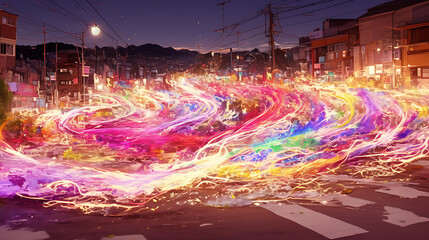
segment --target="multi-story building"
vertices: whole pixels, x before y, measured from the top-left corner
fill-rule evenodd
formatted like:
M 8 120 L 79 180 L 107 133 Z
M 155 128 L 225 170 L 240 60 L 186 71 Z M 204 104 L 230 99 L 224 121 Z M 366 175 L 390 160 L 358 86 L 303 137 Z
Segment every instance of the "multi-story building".
M 311 63 L 310 59 L 311 47 L 311 42 L 309 37 L 300 37 L 299 40 L 299 45 L 291 49 L 293 61 L 291 65 L 291 68 L 295 76 L 298 72 L 299 74 L 303 74 L 305 75 L 309 73 L 309 71 Z
M 339 79 L 344 79 L 353 74 L 353 46 L 357 45 L 358 39 L 358 21 L 354 19 L 328 19 L 323 22 L 323 37 L 311 40 L 311 46 L 312 52 L 311 56 L 312 64 L 312 73 L 313 77 L 329 77 L 330 80 Z
M 60 106 L 64 106 L 71 101 L 79 101 L 81 98 L 81 94 L 83 94 L 83 85 L 82 68 L 80 63 L 79 56 L 75 50 L 64 50 L 57 53 L 57 78 L 55 84 L 57 84 L 58 97 Z
M 17 28 L 17 15 L 4 11 L 0 10 L 0 20 L 1 18 L 0 27 L 0 78 L 6 81 L 9 86 L 9 91 L 13 92 L 12 108 L 31 107 L 35 107 L 35 99 L 37 96 L 37 83 L 33 85 L 33 82 L 28 82 L 28 78 L 25 77 L 27 73 L 25 68 L 16 68 L 16 50 Z
M 17 90 L 20 89 L 20 91 L 13 92 L 15 95 L 12 104 L 13 107 L 27 107 L 31 108 L 36 107 L 45 107 L 45 98 L 40 98 L 39 93 L 40 80 L 42 75 L 43 67 L 43 61 L 37 60 L 16 60 L 16 67 L 9 71 L 13 72 L 20 77 L 15 79 L 14 77 L 13 82 L 8 84 L 17 84 Z
M 16 26 L 17 22 L 17 15 L 0 10 L 1 23 L 0 24 L 0 74 L 5 78 L 7 74 L 8 68 L 15 68 L 15 60 L 16 40 L 17 30 Z
M 363 15 L 359 19 L 360 46 L 354 48 L 356 75 L 362 77 L 373 80 L 375 84 L 381 87 L 398 87 L 410 85 L 429 85 L 429 79 L 429 1 L 425 0 L 395 0 L 371 8 Z
M 393 57 L 396 75 L 396 82 L 399 84 L 410 84 L 416 87 L 429 87 L 429 5 L 429 1 L 424 1 L 424 2 L 413 4 L 407 7 L 400 9 L 395 12 L 393 21 L 394 29 L 394 36 Z

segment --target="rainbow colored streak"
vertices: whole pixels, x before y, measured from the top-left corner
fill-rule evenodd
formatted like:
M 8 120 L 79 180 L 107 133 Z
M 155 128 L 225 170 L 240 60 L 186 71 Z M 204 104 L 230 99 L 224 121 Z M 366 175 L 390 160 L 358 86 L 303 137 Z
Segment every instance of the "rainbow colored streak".
M 428 114 L 429 92 L 425 90 L 400 92 L 394 91 L 375 92 L 363 89 L 350 89 L 330 86 L 304 85 L 295 88 L 238 84 L 227 84 L 190 79 L 176 82 L 175 90 L 154 92 L 143 89 L 135 89 L 121 96 L 108 93 L 93 96 L 93 103 L 67 112 L 51 111 L 31 118 L 17 117 L 11 119 L 2 126 L 0 161 L 0 197 L 21 196 L 44 200 L 46 206 L 58 205 L 68 208 L 78 208 L 86 213 L 107 211 L 112 208 L 122 208 L 128 210 L 142 206 L 156 197 L 172 190 L 196 187 L 212 187 L 223 183 L 232 195 L 244 192 L 258 192 L 258 200 L 274 193 L 262 190 L 274 189 L 288 181 L 321 173 L 334 173 L 338 168 L 346 169 L 350 174 L 368 177 L 390 175 L 403 171 L 407 164 L 426 155 L 428 151 Z M 227 187 L 232 183 L 240 183 L 240 187 Z M 17 134 L 17 129 L 27 135 Z

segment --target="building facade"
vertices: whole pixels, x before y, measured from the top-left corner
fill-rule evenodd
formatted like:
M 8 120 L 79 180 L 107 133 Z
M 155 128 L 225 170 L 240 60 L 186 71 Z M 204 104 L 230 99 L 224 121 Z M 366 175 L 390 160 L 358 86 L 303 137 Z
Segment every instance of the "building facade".
M 37 83 L 29 82 L 27 76 L 27 67 L 16 67 L 16 50 L 17 28 L 17 22 L 18 16 L 8 12 L 0 10 L 0 20 L 1 18 L 0 27 L 0 79 L 3 79 L 9 86 L 9 91 L 13 92 L 12 108 L 35 107 L 37 98 Z
M 354 19 L 328 19 L 323 22 L 323 37 L 311 40 L 311 44 L 312 76 L 316 78 L 326 78 L 331 81 L 335 79 L 344 79 L 352 75 L 354 70 L 353 59 L 353 48 L 358 42 L 359 31 L 358 30 L 358 21 Z
M 373 7 L 367 10 L 367 13 L 359 17 L 360 46 L 354 48 L 356 76 L 374 81 L 376 86 L 389 88 L 394 87 L 428 85 L 429 73 L 429 1 L 415 0 L 396 0 Z
M 394 27 L 395 45 L 393 51 L 393 58 L 396 68 L 397 84 L 411 84 L 411 86 L 422 88 L 429 88 L 429 0 L 421 3 L 416 4 L 400 9 L 394 13 Z
M 1 20 L 0 27 L 0 70 L 1 70 L 0 74 L 5 78 L 7 74 L 8 68 L 14 68 L 15 66 L 16 39 L 17 33 L 16 34 L 17 28 L 17 17 L 19 16 L 0 10 L 0 16 Z

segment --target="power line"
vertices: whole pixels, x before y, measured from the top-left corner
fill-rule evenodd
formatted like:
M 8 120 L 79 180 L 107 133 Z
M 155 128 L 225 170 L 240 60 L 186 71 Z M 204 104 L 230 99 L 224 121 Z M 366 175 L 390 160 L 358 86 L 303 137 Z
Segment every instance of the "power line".
M 75 7 L 79 10 L 85 12 L 86 12 L 85 9 L 77 0 L 73 0 L 74 4 L 75 2 Z
M 222 31 L 222 35 L 221 36 L 224 34 L 224 30 L 229 29 L 229 33 L 219 41 L 213 45 L 215 46 L 211 47 L 213 48 L 219 45 L 226 39 L 232 35 L 239 26 L 249 22 L 255 19 L 260 16 L 265 15 L 267 8 L 265 5 L 261 10 L 257 12 L 257 14 L 250 17 L 248 17 L 234 23 L 220 29 L 214 31 Z M 295 9 L 288 10 L 282 11 L 284 12 L 301 9 L 307 7 L 314 6 L 318 4 L 334 1 L 336 0 L 320 0 L 318 1 L 307 4 L 296 6 Z M 261 25 L 245 30 L 240 31 L 240 35 L 257 29 L 266 26 L 266 23 L 265 25 Z M 285 4 L 285 3 L 290 1 L 288 1 L 282 0 L 284 1 L 279 1 L 275 2 L 276 4 L 281 3 Z M 279 21 L 278 14 L 277 12 L 277 21 Z M 280 21 L 279 24 L 280 26 Z
M 56 7 L 51 6 L 49 5 L 43 4 L 46 8 L 47 6 L 49 11 L 50 9 L 48 8 L 50 7 L 54 10 L 50 10 L 52 11 L 55 13 L 59 13 L 75 21 L 80 24 L 83 24 L 86 28 L 94 24 L 91 24 L 82 18 L 73 13 L 69 11 L 63 7 L 59 5 L 52 0 L 48 0 L 53 3 Z M 107 36 L 111 38 L 115 38 L 112 36 L 107 32 L 103 29 L 100 30 Z M 37 0 L 33 0 L 35 1 L 39 3 L 39 1 Z M 81 8 L 83 6 L 79 4 L 78 4 Z M 78 3 L 76 2 L 78 1 L 74 0 L 75 3 Z M 54 11 L 56 10 L 57 12 Z
M 51 0 L 49 0 L 57 6 L 54 6 L 50 4 L 35 0 L 28 0 L 34 3 L 38 6 L 42 7 L 55 14 L 66 17 L 80 24 L 82 24 L 86 27 L 91 25 L 86 21 L 82 18 L 76 15 L 62 7 L 57 4 Z M 51 34 L 57 38 L 61 39 L 66 40 L 75 44 L 79 44 L 77 41 L 79 37 L 77 33 L 71 33 L 66 31 L 51 24 L 46 23 L 46 28 Z M 16 9 L 6 4 L 5 1 L 2 1 L 2 5 L 10 9 L 14 12 L 21 16 L 20 20 L 24 22 L 28 25 L 37 28 L 43 28 L 43 24 L 45 24 L 45 22 L 38 19 L 34 17 L 31 17 Z M 114 38 L 107 32 L 103 30 L 101 31 L 110 38 Z M 62 34 L 65 37 L 59 37 L 59 35 L 54 33 Z
M 248 37 L 241 39 L 238 40 L 240 41 L 244 41 L 252 38 L 255 37 L 262 35 L 265 35 L 265 33 L 259 33 L 252 35 Z M 231 42 L 227 44 L 221 46 L 222 48 L 230 45 L 236 43 L 236 41 L 232 41 L 234 42 Z
M 307 21 L 297 22 L 289 24 L 283 25 L 286 26 L 292 26 L 296 25 L 303 24 L 316 21 L 327 19 L 334 17 L 336 17 L 350 14 L 365 10 L 367 9 L 365 7 L 364 9 L 360 9 L 344 13 L 328 16 L 320 18 L 312 19 Z
M 258 14 L 250 18 L 243 19 L 236 23 L 228 26 L 227 28 L 233 27 L 231 28 L 233 29 L 229 29 L 227 35 L 220 40 L 215 43 L 212 48 L 216 48 L 215 47 L 220 45 L 224 40 L 231 36 L 240 25 L 244 25 L 243 24 L 255 19 L 260 16 L 264 14 L 262 13 L 258 13 Z M 243 30 L 245 31 L 240 31 L 240 34 L 248 32 L 252 30 Z M 224 33 L 223 31 L 222 36 Z
M 344 1 L 334 4 L 312 10 L 306 11 L 302 13 L 297 13 L 297 14 L 280 17 L 278 15 L 283 14 L 290 12 L 297 11 L 307 8 L 336 1 L 337 0 L 317 0 L 319 1 L 314 1 L 305 4 L 301 4 L 297 6 L 293 6 L 288 9 L 277 11 L 277 16 L 277 20 L 280 26 L 280 20 L 301 16 L 305 14 L 308 14 L 336 7 L 340 5 L 346 4 L 351 2 L 354 0 L 348 0 Z M 215 44 L 215 46 L 219 45 L 223 42 L 234 33 L 239 26 L 250 21 L 263 14 L 264 13 L 258 13 L 257 15 L 250 18 L 246 18 L 239 21 L 224 28 L 231 28 L 228 34 Z M 244 30 L 240 30 L 240 35 L 253 31 L 266 26 L 266 24 L 260 25 Z M 283 5 L 292 1 L 282 0 L 284 1 L 277 1 L 272 5 L 281 3 Z M 304 23 L 305 23 L 327 18 L 329 17 L 323 17 L 325 18 L 320 18 L 308 21 L 301 22 Z M 289 34 L 288 38 L 299 38 L 298 36 Z M 297 24 L 302 24 L 300 22 L 298 23 L 282 25 L 285 26 L 291 26 Z M 348 12 L 343 14 L 338 14 L 331 17 L 339 16 L 349 14 Z M 232 42 L 222 46 L 226 46 L 235 42 Z M 272 6 L 275 9 L 280 7 L 278 6 Z M 287 33 L 283 33 L 284 37 L 288 35 Z M 241 39 L 237 41 L 242 41 Z
M 85 20 L 74 14 L 70 12 L 66 9 L 61 6 L 55 2 L 51 0 L 48 1 L 54 5 L 55 5 L 55 9 L 53 8 L 51 8 L 53 12 L 58 13 L 71 19 L 79 23 L 84 25 L 89 26 L 89 25 Z M 49 4 L 45 4 L 40 1 L 34 0 L 40 4 L 44 5 L 49 8 L 50 7 Z
M 337 0 L 319 0 L 313 2 L 300 5 L 288 7 L 281 7 L 283 6 L 278 7 L 274 7 L 274 8 L 281 9 L 283 8 L 285 10 L 279 10 L 278 13 L 281 14 L 290 12 L 295 11 L 301 10 L 305 8 L 309 8 L 314 7 L 321 4 L 324 4 L 335 1 Z
M 41 21 L 37 19 L 29 17 L 17 10 L 13 8 L 6 4 L 7 3 L 2 2 L 2 5 L 12 10 L 17 13 L 22 17 L 24 21 L 27 21 L 27 23 L 34 26 L 38 28 L 43 28 L 44 23 Z M 45 23 L 47 24 L 45 25 L 52 29 L 53 31 L 62 33 L 68 35 L 76 37 L 76 34 L 70 33 L 63 30 L 50 24 Z M 38 21 L 38 25 L 37 23 Z
M 296 15 L 286 16 L 279 19 L 279 20 L 288 19 L 286 18 L 291 18 L 304 15 L 307 14 L 316 12 L 325 10 L 331 8 L 339 6 L 353 1 L 355 0 L 347 0 L 333 5 L 332 5 L 321 8 L 319 8 L 315 10 L 308 11 L 303 13 L 295 14 Z
M 231 2 L 232 1 L 225 1 L 216 5 L 217 6 L 222 6 L 222 29 L 224 26 L 224 8 L 225 4 L 227 4 Z
M 97 14 L 110 28 L 118 37 L 121 41 L 125 43 L 126 46 L 128 46 L 128 43 L 124 40 L 123 39 L 117 32 L 108 22 L 98 11 L 91 3 L 89 0 L 86 0 L 87 2 L 91 7 Z

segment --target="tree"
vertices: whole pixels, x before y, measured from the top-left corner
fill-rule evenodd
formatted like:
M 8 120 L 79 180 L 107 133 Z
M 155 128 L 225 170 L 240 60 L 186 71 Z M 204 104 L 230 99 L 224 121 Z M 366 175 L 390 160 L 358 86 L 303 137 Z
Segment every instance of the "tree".
M 5 83 L 3 79 L 0 79 L 0 124 L 1 124 L 6 120 L 7 114 L 11 109 L 11 104 L 13 97 L 12 93 L 8 91 L 8 84 Z

